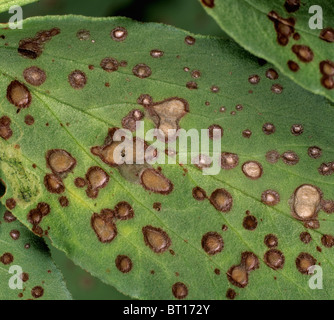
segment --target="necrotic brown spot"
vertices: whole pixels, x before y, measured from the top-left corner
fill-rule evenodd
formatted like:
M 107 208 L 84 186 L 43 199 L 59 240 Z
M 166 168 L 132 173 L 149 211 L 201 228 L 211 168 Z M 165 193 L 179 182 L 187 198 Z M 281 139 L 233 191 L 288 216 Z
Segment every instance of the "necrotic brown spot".
M 64 174 L 73 171 L 73 170 L 76 165 L 76 161 L 71 154 L 66 151 L 62 149 L 52 149 L 47 152 L 46 157 L 47 164 L 50 169 L 56 174 Z
M 287 64 L 288 64 L 289 69 L 293 72 L 295 72 L 299 71 L 300 68 L 298 64 L 295 62 L 291 60 L 289 60 Z
M 91 198 L 97 198 L 100 189 L 104 188 L 108 183 L 109 181 L 109 176 L 102 168 L 95 166 L 89 168 L 86 174 L 86 179 L 88 182 L 88 186 L 86 192 L 87 196 Z
M 115 261 L 115 262 L 117 269 L 123 273 L 127 273 L 131 271 L 132 267 L 132 261 L 128 256 L 124 255 L 118 255 Z
M 320 39 L 321 39 L 327 42 L 334 42 L 334 29 L 330 27 L 326 27 L 328 28 L 323 29 L 320 34 Z
M 191 76 L 195 79 L 197 79 L 201 77 L 201 72 L 199 70 L 195 70 L 191 72 Z
M 150 67 L 145 64 L 137 64 L 132 70 L 133 74 L 139 78 L 141 78 L 141 79 L 149 77 L 152 73 Z
M 208 130 L 208 134 L 210 139 L 215 140 L 220 139 L 223 135 L 224 130 L 223 129 L 222 127 L 216 124 L 212 124 L 214 125 L 209 126 Z
M 30 126 L 31 125 L 33 125 L 35 120 L 34 120 L 33 116 L 30 115 L 26 115 L 24 121 L 26 124 Z
M 198 88 L 198 86 L 196 82 L 192 81 L 186 83 L 186 87 L 191 90 L 199 89 Z
M 142 185 L 146 190 L 166 195 L 172 192 L 173 188 L 173 185 L 170 180 L 165 177 L 162 173 L 155 169 L 151 168 L 147 168 L 141 173 L 140 177 L 140 181 Z
M 25 272 L 23 272 L 20 276 L 20 277 L 23 282 L 27 282 L 29 279 L 29 274 Z
M 278 79 L 279 75 L 278 74 L 274 69 L 271 68 L 267 70 L 266 73 L 266 77 L 271 80 L 275 80 Z
M 44 293 L 44 289 L 40 286 L 38 286 L 34 287 L 31 291 L 31 295 L 35 298 L 39 298 L 42 297 Z
M 23 72 L 24 79 L 30 84 L 35 86 L 39 86 L 44 83 L 46 79 L 46 75 L 44 71 L 41 69 L 35 66 L 31 66 L 33 67 L 26 68 Z
M 163 56 L 164 54 L 164 52 L 160 50 L 154 49 L 155 50 L 151 50 L 150 53 L 151 57 L 155 58 L 159 58 Z
M 20 109 L 29 107 L 31 103 L 32 98 L 30 92 L 26 86 L 20 82 L 16 80 L 15 80 L 11 82 L 7 88 L 7 96 L 6 96 L 9 102 L 14 105 L 18 108 Z
M 216 232 L 209 232 L 204 235 L 203 236 L 201 241 L 202 247 L 205 252 L 210 255 L 214 255 L 222 251 L 224 247 L 224 245 L 223 238 Z
M 316 260 L 313 256 L 307 253 L 303 252 L 301 253 L 300 253 L 296 259 L 295 263 L 296 263 L 297 270 L 303 274 L 309 274 L 309 269 L 310 267 L 315 265 L 317 261 Z
M 227 190 L 223 189 L 216 189 L 211 195 L 209 201 L 210 199 L 210 203 L 219 211 L 224 212 L 228 212 L 231 210 L 233 203 L 233 199 L 231 195 Z
M 10 127 L 11 122 L 10 118 L 6 116 L 2 116 L 0 119 L 0 137 L 6 140 L 10 139 L 12 137 L 13 133 L 12 129 Z
M 273 134 L 276 130 L 276 129 L 274 125 L 275 124 L 269 123 L 265 123 L 262 128 L 262 131 L 267 135 Z
M 252 131 L 248 129 L 247 129 L 242 132 L 242 136 L 245 138 L 250 138 L 252 134 Z
M 237 154 L 227 152 L 223 152 L 221 155 L 221 167 L 224 169 L 229 170 L 234 168 L 238 166 L 239 162 L 239 158 Z
M 44 178 L 44 184 L 47 190 L 51 193 L 55 193 L 59 194 L 64 192 L 65 191 L 65 187 L 61 179 L 57 176 L 53 174 L 46 174 Z
M 248 79 L 249 83 L 250 83 L 254 85 L 259 83 L 260 81 L 260 77 L 257 75 L 251 75 L 251 77 L 250 75 Z
M 332 200 L 322 200 L 321 203 L 321 209 L 325 212 L 329 214 L 334 213 L 334 201 Z
M 4 221 L 8 223 L 10 223 L 14 221 L 16 221 L 16 217 L 10 212 L 6 210 L 4 214 Z
M 299 11 L 300 5 L 300 0 L 286 0 L 284 6 L 288 13 L 289 11 L 289 13 L 296 12 L 298 9 Z
M 312 61 L 314 57 L 313 51 L 310 48 L 310 47 L 303 45 L 293 45 L 292 47 L 292 51 L 295 53 L 299 60 L 305 63 L 308 63 Z
M 299 158 L 297 154 L 293 151 L 287 151 L 282 154 L 282 159 L 285 164 L 290 165 L 295 165 L 299 162 Z
M 316 159 L 320 158 L 322 154 L 322 149 L 316 146 L 313 146 L 308 148 L 308 154 L 311 158 Z
M 252 231 L 256 229 L 258 224 L 256 217 L 251 215 L 247 215 L 243 220 L 243 227 L 247 230 Z
M 269 248 L 274 248 L 278 246 L 278 240 L 277 236 L 276 236 L 272 234 L 269 234 L 265 236 L 264 241 L 265 245 Z
M 102 69 L 108 72 L 113 72 L 118 70 L 118 61 L 115 59 L 110 57 L 106 57 L 108 58 L 104 58 L 101 62 L 100 65 Z
M 3 254 L 0 258 L 1 263 L 3 263 L 5 265 L 11 264 L 14 260 L 14 258 L 12 254 L 7 252 Z
M 10 198 L 6 200 L 6 207 L 10 210 L 11 210 L 15 209 L 16 205 L 16 203 L 15 199 L 11 198 Z
M 75 70 L 71 72 L 68 77 L 68 80 L 71 86 L 75 89 L 82 89 L 86 84 L 87 83 L 87 79 L 86 75 L 83 71 L 77 70 Z
M 312 239 L 311 235 L 307 232 L 304 232 L 300 233 L 300 239 L 303 243 L 308 244 Z
M 249 162 L 245 162 L 242 166 L 242 170 L 245 176 L 250 179 L 254 180 L 258 179 L 262 176 L 263 170 L 262 166 L 259 162 L 255 161 L 247 161 Z
M 282 269 L 284 265 L 285 261 L 285 258 L 282 252 L 276 249 L 271 249 L 267 251 L 264 256 L 264 261 L 268 267 L 272 268 L 274 270 Z
M 134 216 L 134 211 L 130 204 L 124 201 L 120 202 L 115 206 L 115 216 L 117 219 L 124 220 L 128 220 L 133 218 Z
M 59 198 L 59 202 L 62 207 L 67 207 L 69 205 L 69 201 L 67 197 L 65 196 L 63 196 Z
M 215 4 L 214 5 L 214 0 L 201 0 L 201 2 L 202 2 L 204 6 L 211 8 L 213 8 Z
M 226 298 L 230 300 L 234 300 L 237 294 L 234 289 L 229 288 L 226 293 Z
M 185 43 L 189 45 L 194 45 L 196 41 L 196 39 L 194 37 L 190 36 L 186 36 L 185 39 Z
M 205 190 L 203 190 L 203 189 L 199 187 L 195 187 L 194 189 L 193 187 L 192 194 L 193 196 L 196 200 L 201 201 L 205 200 L 207 197 Z
M 150 249 L 157 253 L 161 253 L 166 251 L 170 246 L 171 244 L 171 240 L 166 232 L 162 229 L 151 226 L 146 226 L 142 228 L 142 232 L 144 237 L 145 244 L 150 247 Z
M 328 176 L 332 174 L 333 172 L 333 163 L 322 163 L 318 169 L 319 174 L 323 175 L 324 176 Z
M 227 273 L 228 280 L 234 285 L 240 288 L 243 288 L 247 286 L 248 282 L 248 273 L 245 269 L 244 266 L 234 266 L 230 268 Z
M 127 38 L 128 34 L 127 30 L 125 28 L 121 27 L 117 27 L 113 29 L 110 34 L 111 38 L 115 41 L 123 41 Z
M 291 133 L 296 136 L 298 136 L 302 134 L 304 130 L 302 125 L 300 124 L 296 124 L 292 125 L 291 129 Z
M 105 210 L 99 215 L 96 213 L 93 214 L 91 218 L 91 225 L 98 238 L 100 242 L 105 243 L 110 243 L 117 235 L 117 230 L 116 226 L 113 221 L 114 215 L 113 216 L 113 211 L 109 210 Z
M 172 292 L 175 298 L 178 299 L 182 299 L 186 298 L 188 294 L 188 290 L 187 286 L 184 283 L 178 282 L 172 286 Z
M 161 211 L 161 207 L 162 207 L 161 203 L 157 202 L 153 203 L 153 209 L 155 209 L 157 211 Z
M 272 84 L 271 90 L 272 92 L 277 94 L 281 94 L 283 90 L 283 87 L 279 84 L 274 84 L 273 86 Z
M 82 177 L 77 177 L 76 179 L 75 177 L 74 183 L 77 188 L 83 188 L 86 184 L 86 183 L 85 179 L 81 178 Z
M 11 230 L 10 233 L 11 238 L 14 240 L 18 240 L 20 236 L 20 232 L 17 230 Z
M 77 38 L 82 41 L 85 40 L 89 40 L 91 35 L 90 36 L 90 31 L 85 29 L 83 29 L 79 30 L 76 34 Z
M 261 196 L 261 201 L 265 204 L 271 206 L 277 205 L 280 201 L 280 197 L 278 192 L 274 190 L 269 189 L 269 190 L 264 191 Z
M 334 237 L 331 235 L 326 234 L 322 236 L 321 241 L 323 245 L 327 248 L 330 248 L 334 246 Z

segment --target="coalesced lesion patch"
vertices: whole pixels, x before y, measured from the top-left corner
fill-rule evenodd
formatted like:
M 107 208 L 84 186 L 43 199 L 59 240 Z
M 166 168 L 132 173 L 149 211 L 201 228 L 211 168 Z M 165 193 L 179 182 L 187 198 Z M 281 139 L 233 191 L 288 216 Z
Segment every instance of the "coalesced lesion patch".
M 241 255 L 241 261 L 239 265 L 235 265 L 230 268 L 227 272 L 227 277 L 230 283 L 240 288 L 244 288 L 248 285 L 249 279 L 249 273 L 259 268 L 259 260 L 257 256 L 253 253 L 251 252 L 243 252 Z
M 42 236 L 44 231 L 43 230 L 39 225 L 44 217 L 50 214 L 51 210 L 50 205 L 44 202 L 39 202 L 41 203 L 38 203 L 37 207 L 29 211 L 27 218 L 28 222 L 32 224 L 32 230 L 36 235 L 41 236 Z M 47 231 L 44 232 L 47 234 Z
M 0 119 L 0 137 L 5 140 L 7 140 L 11 138 L 13 134 L 13 132 L 10 126 L 11 124 L 11 119 L 7 116 L 2 116 Z
M 157 129 L 161 130 L 164 135 L 164 140 L 167 141 L 168 139 L 168 130 L 175 130 L 175 135 L 171 133 L 169 137 L 171 140 L 176 138 L 176 131 L 180 128 L 179 125 L 180 120 L 189 112 L 189 105 L 187 101 L 182 98 L 174 97 L 155 103 L 148 101 L 143 105 L 147 110 L 151 118 L 155 124 Z
M 100 214 L 94 213 L 93 214 L 91 218 L 91 225 L 94 231 L 100 242 L 104 243 L 108 243 L 112 242 L 117 235 L 117 228 L 115 223 L 114 222 L 114 211 L 109 209 L 103 209 Z

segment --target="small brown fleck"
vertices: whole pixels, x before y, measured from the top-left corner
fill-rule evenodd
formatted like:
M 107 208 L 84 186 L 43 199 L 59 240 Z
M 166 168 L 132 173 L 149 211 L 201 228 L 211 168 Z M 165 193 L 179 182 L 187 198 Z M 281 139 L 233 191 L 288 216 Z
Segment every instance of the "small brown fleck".
M 313 146 L 308 148 L 308 154 L 311 158 L 316 159 L 320 158 L 322 154 L 322 149 L 316 146 Z
M 326 234 L 322 236 L 321 241 L 323 245 L 327 248 L 330 248 L 334 246 L 334 237 L 331 235 Z
M 81 188 L 85 187 L 86 183 L 85 179 L 81 178 L 82 177 L 77 177 L 76 179 L 75 177 L 74 183 L 77 188 Z
M 283 153 L 281 157 L 284 163 L 288 165 L 296 165 L 299 161 L 299 156 L 293 151 L 287 151 Z
M 298 11 L 300 7 L 301 3 L 300 2 L 302 1 L 298 0 L 286 0 L 284 6 L 287 11 L 287 12 L 292 13 Z
M 260 77 L 257 75 L 251 75 L 251 77 L 250 75 L 248 79 L 249 83 L 250 83 L 254 85 L 258 84 L 260 81 Z
M 150 52 L 151 57 L 155 58 L 159 58 L 163 56 L 164 54 L 164 52 L 160 50 L 156 49 L 152 50 Z
M 243 220 L 243 227 L 247 230 L 252 231 L 256 229 L 258 224 L 256 217 L 252 215 L 247 215 Z
M 198 187 L 193 188 L 192 193 L 193 196 L 196 200 L 201 201 L 205 200 L 207 197 L 205 190 L 204 190 L 201 188 L 197 186 Z
M 31 291 L 31 295 L 35 298 L 39 298 L 42 297 L 44 293 L 44 289 L 40 286 L 38 286 L 34 287 Z
M 291 60 L 289 60 L 287 64 L 288 64 L 289 69 L 293 72 L 295 72 L 299 71 L 300 68 L 298 64 L 295 62 Z
M 194 37 L 190 36 L 186 36 L 185 39 L 185 43 L 189 45 L 194 45 L 196 41 L 196 39 Z
M 283 90 L 283 87 L 279 84 L 273 84 L 271 88 L 271 90 L 272 92 L 277 94 L 281 94 Z
M 73 89 L 80 89 L 84 88 L 87 82 L 87 78 L 86 74 L 82 71 L 78 70 L 74 70 L 69 74 L 68 79 L 69 82 Z
M 11 230 L 10 233 L 11 238 L 14 240 L 18 240 L 20 237 L 20 232 L 17 230 Z
M 127 273 L 131 271 L 133 266 L 132 261 L 128 256 L 124 255 L 118 255 L 115 261 L 115 262 L 117 269 L 123 273 Z
M 216 0 L 201 0 L 202 4 L 207 7 L 212 8 L 215 6 L 214 1 Z
M 198 88 L 198 86 L 196 82 L 192 81 L 186 83 L 186 87 L 191 90 L 199 89 Z
M 187 286 L 184 283 L 178 282 L 172 286 L 172 292 L 175 298 L 178 299 L 182 299 L 186 298 L 188 294 L 188 290 Z
M 69 201 L 67 197 L 66 196 L 62 196 L 59 198 L 59 202 L 62 207 L 68 207 L 69 205 Z
M 270 206 L 274 206 L 278 204 L 280 201 L 280 196 L 278 192 L 274 190 L 269 189 L 264 191 L 261 196 L 261 201 L 265 204 Z
M 275 133 L 276 129 L 274 124 L 270 123 L 265 123 L 262 127 L 262 131 L 267 135 L 269 135 Z
M 223 137 L 224 131 L 222 127 L 216 124 L 215 124 L 208 126 L 208 134 L 210 139 L 213 140 L 217 140 Z
M 153 204 L 153 209 L 154 209 L 159 212 L 160 210 L 161 212 L 161 207 L 162 207 L 161 203 L 157 202 L 156 202 L 154 203 Z
M 275 71 L 277 70 L 275 70 L 271 68 L 272 69 L 268 69 L 266 72 L 266 77 L 271 80 L 275 80 L 278 79 L 279 76 L 277 72 Z
M 226 298 L 230 300 L 234 300 L 237 294 L 234 289 L 229 288 L 227 291 L 226 296 Z
M 296 136 L 298 136 L 302 134 L 304 130 L 303 126 L 300 124 L 295 124 L 291 126 L 291 133 Z
M 278 239 L 276 235 L 272 234 L 269 234 L 265 236 L 264 241 L 265 245 L 269 248 L 274 248 L 278 246 Z
M 29 125 L 29 126 L 33 125 L 35 121 L 33 116 L 29 115 L 26 115 L 24 120 L 25 124 Z
M 248 129 L 247 129 L 242 132 L 242 136 L 245 138 L 250 138 L 252 134 L 252 131 Z
M 10 210 L 11 210 L 15 209 L 16 205 L 16 203 L 15 199 L 11 198 L 10 198 L 6 200 L 6 207 Z
M 3 254 L 0 258 L 1 263 L 5 265 L 11 264 L 14 260 L 14 258 L 12 254 L 7 252 Z
M 310 234 L 311 233 L 306 232 L 302 232 L 301 234 L 300 232 L 300 239 L 303 243 L 307 244 L 311 242 L 312 238 Z

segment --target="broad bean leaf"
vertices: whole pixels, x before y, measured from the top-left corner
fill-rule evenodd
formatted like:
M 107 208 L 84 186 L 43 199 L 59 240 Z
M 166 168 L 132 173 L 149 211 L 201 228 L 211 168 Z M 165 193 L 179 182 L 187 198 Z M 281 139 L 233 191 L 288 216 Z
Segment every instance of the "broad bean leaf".
M 131 297 L 148 299 L 333 299 L 333 217 L 333 137 L 331 119 L 334 114 L 333 103 L 318 95 L 313 95 L 273 69 L 272 65 L 263 63 L 229 40 L 192 35 L 172 27 L 159 24 L 143 24 L 123 18 L 94 19 L 77 16 L 26 19 L 23 30 L 3 30 L 7 44 L 0 47 L 0 77 L 1 106 L 0 173 L 7 188 L 2 200 L 17 217 L 37 234 L 49 236 L 54 246 L 62 250 L 78 265 Z M 188 143 L 188 161 L 179 162 L 179 150 L 168 152 L 168 160 L 176 159 L 178 164 L 113 165 L 111 151 L 115 145 L 113 128 L 122 127 L 133 129 L 134 120 L 144 116 L 141 126 L 145 132 L 156 127 L 171 128 L 194 129 L 222 128 L 221 153 L 222 167 L 218 175 L 204 175 L 201 169 L 208 163 L 204 154 L 199 165 L 190 163 L 191 151 Z M 313 264 L 319 267 L 311 276 Z
M 70 300 L 71 296 L 67 289 L 60 272 L 53 262 L 48 248 L 43 240 L 36 236 L 18 221 L 5 207 L 0 205 L 0 285 L 1 289 L 0 296 L 0 300 L 45 300 Z
M 334 57 L 333 53 L 334 41 L 334 7 L 330 1 L 323 0 L 316 2 L 309 0 L 304 1 L 296 0 L 281 0 L 277 1 L 257 0 L 200 0 L 206 10 L 217 22 L 224 31 L 248 51 L 271 62 L 282 72 L 303 87 L 314 93 L 323 95 L 334 102 Z

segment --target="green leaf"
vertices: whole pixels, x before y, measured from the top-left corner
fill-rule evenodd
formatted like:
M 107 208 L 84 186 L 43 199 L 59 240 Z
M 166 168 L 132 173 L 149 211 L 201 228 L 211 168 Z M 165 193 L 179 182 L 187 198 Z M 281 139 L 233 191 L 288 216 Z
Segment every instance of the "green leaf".
M 7 187 L 3 200 L 20 220 L 40 235 L 47 233 L 56 247 L 64 251 L 74 262 L 127 295 L 143 299 L 170 299 L 175 297 L 191 299 L 225 299 L 227 292 L 230 298 L 235 290 L 237 299 L 329 299 L 334 297 L 332 263 L 333 259 L 332 238 L 323 236 L 333 232 L 333 218 L 319 208 L 326 204 L 326 211 L 332 211 L 331 202 L 320 202 L 318 189 L 310 186 L 295 190 L 305 184 L 320 187 L 322 199 L 333 200 L 333 175 L 321 175 L 317 169 L 325 162 L 330 167 L 334 156 L 332 143 L 334 136 L 329 119 L 333 118 L 333 104 L 324 98 L 310 93 L 280 74 L 278 80 L 270 80 L 265 75 L 272 66 L 259 64 L 255 58 L 230 41 L 191 35 L 184 31 L 158 24 L 142 24 L 123 18 L 97 19 L 69 16 L 27 19 L 23 30 L 4 30 L 8 45 L 0 47 L 0 91 L 4 98 L 0 107 L 2 120 L 0 147 L 0 172 Z M 221 170 L 218 175 L 206 175 L 188 160 L 183 165 L 155 164 L 155 180 L 147 166 L 131 165 L 110 166 L 95 154 L 110 148 L 112 132 L 107 130 L 131 123 L 132 110 L 144 112 L 144 132 L 155 127 L 154 120 L 175 128 L 176 116 L 171 106 L 178 110 L 186 101 L 190 112 L 183 112 L 179 124 L 182 129 L 206 129 L 215 124 L 223 128 L 222 151 L 236 154 L 238 158 L 231 156 L 222 165 L 236 168 Z M 323 267 L 323 290 L 312 290 L 309 286 L 310 275 L 303 274 L 297 269 L 296 260 L 306 265 L 315 262 L 306 259 L 302 252 L 310 254 Z M 281 199 L 275 206 L 261 202 L 261 194 L 267 190 L 276 190 Z M 164 118 L 161 110 L 146 97 L 144 107 L 136 100 L 144 94 L 150 95 L 155 103 L 171 99 L 163 106 L 172 113 Z M 249 161 L 258 161 L 263 169 L 260 179 L 248 179 L 242 169 L 251 176 L 259 173 L 256 166 L 243 165 Z M 312 223 L 296 219 L 291 213 L 291 203 L 299 215 L 314 214 Z M 284 255 L 285 260 L 267 247 L 263 240 L 270 234 L 276 235 L 278 243 L 271 236 L 269 243 Z M 152 190 L 152 179 L 163 194 L 148 191 L 138 182 L 139 176 Z M 127 34 L 117 33 L 124 41 L 116 41 L 110 36 L 117 27 L 125 28 Z M 240 266 L 232 273 L 235 280 L 238 269 L 241 283 L 231 282 L 227 275 L 233 266 Z M 109 68 L 118 70 L 108 73 L 99 64 L 110 56 Z M 299 239 L 302 232 L 308 232 L 313 239 L 308 245 Z M 277 193 L 265 194 L 264 201 L 277 199 Z M 38 41 L 42 33 L 47 40 L 41 48 Z M 78 82 L 68 81 L 75 69 Z M 148 77 L 140 78 L 135 75 L 138 68 Z M 242 253 L 248 257 L 247 268 L 241 258 Z M 39 203 L 49 204 L 49 209 L 41 210 Z M 151 56 L 151 50 L 161 50 L 164 54 L 158 54 Z M 95 181 L 101 188 L 92 188 L 95 173 Z M 167 180 L 161 179 L 161 174 L 173 184 L 173 191 Z M 282 156 L 274 163 L 276 153 Z M 324 173 L 333 173 L 331 167 Z M 37 42 L 29 47 L 29 41 Z M 304 241 L 309 238 L 302 234 Z
M 18 221 L 5 207 L 0 205 L 0 281 L 1 285 L 0 300 L 25 300 L 30 299 L 51 300 L 71 299 L 71 296 L 66 287 L 61 274 L 52 261 L 49 250 L 44 241 L 36 236 Z M 22 279 L 22 286 L 20 289 L 19 279 Z
M 9 8 L 13 6 L 21 6 L 26 5 L 37 1 L 39 0 L 0 0 L 0 13 L 3 12 L 7 11 L 8 13 Z
M 334 38 L 334 30 L 333 25 L 334 9 L 332 4 L 325 0 L 318 1 L 316 5 L 322 7 L 323 17 L 323 29 L 310 29 L 308 20 L 320 13 L 318 8 L 309 15 L 309 8 L 314 5 L 314 1 L 284 0 L 275 1 L 259 0 L 201 0 L 206 10 L 217 22 L 224 31 L 248 51 L 271 62 L 282 72 L 304 88 L 314 93 L 323 95 L 334 102 L 334 64 L 333 60 Z M 315 23 L 319 22 L 318 18 Z

